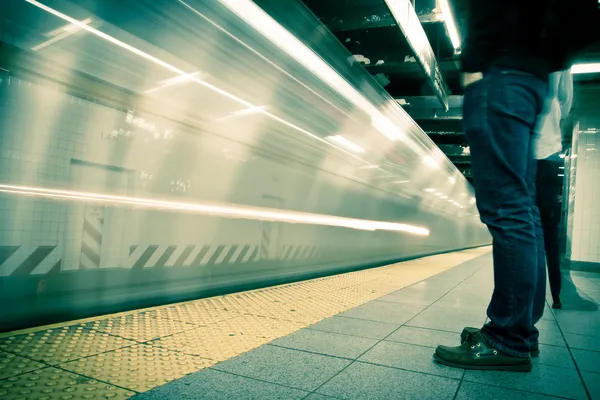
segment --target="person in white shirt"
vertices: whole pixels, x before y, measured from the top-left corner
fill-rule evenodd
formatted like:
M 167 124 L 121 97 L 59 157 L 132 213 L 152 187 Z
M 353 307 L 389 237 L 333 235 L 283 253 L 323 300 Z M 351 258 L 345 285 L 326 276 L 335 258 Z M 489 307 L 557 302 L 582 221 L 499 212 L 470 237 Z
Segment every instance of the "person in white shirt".
M 550 74 L 548 93 L 534 131 L 533 152 L 537 162 L 536 187 L 537 197 L 537 205 L 539 209 L 543 229 L 545 253 L 551 292 L 553 300 L 553 308 L 562 308 L 560 297 L 561 287 L 560 256 L 558 248 L 559 243 L 558 234 L 561 215 L 560 198 L 562 194 L 562 180 L 559 173 L 562 159 L 558 156 L 562 150 L 562 140 L 561 121 L 569 115 L 572 106 L 573 90 L 573 79 L 569 69 Z
M 573 100 L 573 77 L 569 69 L 550 74 L 548 94 L 534 130 L 533 152 L 537 162 L 536 187 L 536 201 L 540 214 L 543 229 L 545 253 L 551 292 L 553 300 L 553 308 L 559 309 L 564 307 L 561 298 L 561 289 L 568 298 L 566 304 L 570 308 L 594 310 L 598 308 L 596 304 L 580 297 L 571 279 L 561 274 L 559 244 L 559 230 L 561 219 L 561 209 L 564 169 L 564 163 L 560 155 L 570 144 L 570 133 L 562 129 L 563 123 L 570 117 Z

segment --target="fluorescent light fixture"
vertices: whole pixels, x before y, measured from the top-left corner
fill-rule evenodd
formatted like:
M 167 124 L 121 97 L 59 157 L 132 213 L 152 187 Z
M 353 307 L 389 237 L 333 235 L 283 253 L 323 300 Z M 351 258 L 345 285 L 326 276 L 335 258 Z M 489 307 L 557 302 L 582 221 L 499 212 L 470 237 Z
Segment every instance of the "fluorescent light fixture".
M 457 50 L 461 47 L 461 43 L 460 39 L 453 15 L 450 7 L 449 0 L 438 0 L 438 3 L 441 9 L 444 20 L 445 25 L 454 49 Z
M 431 188 L 428 188 L 423 191 L 427 192 L 431 192 L 431 193 L 435 192 L 435 189 Z
M 382 230 L 388 231 L 403 232 L 424 236 L 429 235 L 430 231 L 426 228 L 405 224 L 382 221 L 365 220 L 326 215 L 290 211 L 230 204 L 177 202 L 147 198 L 121 196 L 38 187 L 34 187 L 0 184 L 0 192 L 11 194 L 31 196 L 61 200 L 92 202 L 114 205 L 133 206 L 170 211 L 183 212 L 228 218 L 270 221 L 316 225 L 332 226 L 371 231 Z
M 447 110 L 448 106 L 448 97 L 447 88 L 436 60 L 435 55 L 414 8 L 410 0 L 384 0 L 398 26 L 406 38 L 409 45 L 414 52 L 419 63 L 422 67 L 426 75 L 428 80 L 438 99 Z
M 441 196 L 442 199 L 448 199 L 448 196 Z
M 449 178 L 449 182 L 453 184 L 457 183 L 456 182 L 456 178 L 452 176 L 450 177 Z
M 600 73 L 600 63 L 578 63 L 580 64 L 576 64 L 571 67 L 571 73 L 574 74 Z
M 403 184 L 408 183 L 411 181 L 409 180 L 404 180 L 400 181 L 395 181 L 391 183 L 398 184 Z
M 364 153 L 365 151 L 362 147 L 352 142 L 344 137 L 340 135 L 333 135 L 335 136 L 330 136 L 326 137 L 326 139 L 335 143 L 353 152 L 358 153 Z
M 48 34 L 51 38 L 46 41 L 39 44 L 31 48 L 34 51 L 38 51 L 70 36 L 82 30 L 80 26 L 76 24 L 70 23 L 58 29 L 53 31 Z M 87 25 L 93 21 L 89 18 L 77 22 Z

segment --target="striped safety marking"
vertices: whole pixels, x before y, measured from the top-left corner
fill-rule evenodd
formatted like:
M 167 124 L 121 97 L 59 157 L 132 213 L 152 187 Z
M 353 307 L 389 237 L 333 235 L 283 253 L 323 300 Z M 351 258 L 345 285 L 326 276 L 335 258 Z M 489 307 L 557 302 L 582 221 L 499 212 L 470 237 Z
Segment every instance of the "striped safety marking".
M 100 268 L 102 241 L 102 236 L 104 221 L 104 209 L 101 207 L 97 207 L 87 206 L 84 221 L 81 249 L 80 264 L 80 269 L 95 269 Z
M 176 267 L 194 267 L 210 265 L 256 262 L 258 260 L 259 246 L 255 245 L 190 245 L 186 246 L 182 245 L 130 245 L 129 256 L 130 267 L 134 269 L 151 268 Z
M 20 276 L 56 273 L 60 272 L 62 263 L 59 252 L 55 250 L 57 245 L 41 245 L 36 247 L 30 248 L 23 246 L 0 246 L 0 276 Z
M 321 248 L 317 246 L 301 245 L 284 245 L 281 260 L 296 260 L 313 259 L 318 257 L 321 253 Z

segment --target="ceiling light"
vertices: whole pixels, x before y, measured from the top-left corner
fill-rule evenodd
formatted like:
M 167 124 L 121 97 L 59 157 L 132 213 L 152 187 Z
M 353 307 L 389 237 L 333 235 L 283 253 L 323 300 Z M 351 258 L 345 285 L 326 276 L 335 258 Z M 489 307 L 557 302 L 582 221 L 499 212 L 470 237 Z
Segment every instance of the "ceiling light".
M 438 0 L 438 3 L 441 9 L 443 16 L 445 25 L 454 49 L 457 50 L 460 48 L 461 44 L 460 38 L 458 32 L 453 15 L 451 10 L 450 5 L 448 0 Z
M 571 73 L 574 74 L 600 73 L 600 63 L 578 63 L 580 64 L 576 64 L 571 67 Z

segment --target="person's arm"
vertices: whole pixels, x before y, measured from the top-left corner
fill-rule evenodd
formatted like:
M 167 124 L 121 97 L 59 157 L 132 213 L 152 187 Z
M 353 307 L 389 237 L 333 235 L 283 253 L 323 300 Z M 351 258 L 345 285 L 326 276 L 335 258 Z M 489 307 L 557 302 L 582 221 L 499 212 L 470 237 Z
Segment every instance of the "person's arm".
M 570 114 L 573 103 L 573 77 L 571 73 L 570 69 L 566 69 L 561 73 L 561 77 L 558 90 L 558 100 L 560 104 L 561 110 L 561 119 L 566 119 Z
M 559 102 L 561 115 L 559 124 L 561 132 L 561 141 L 563 152 L 571 146 L 573 131 L 573 116 L 571 112 L 573 101 L 573 77 L 570 68 L 562 71 L 558 89 L 557 98 Z

